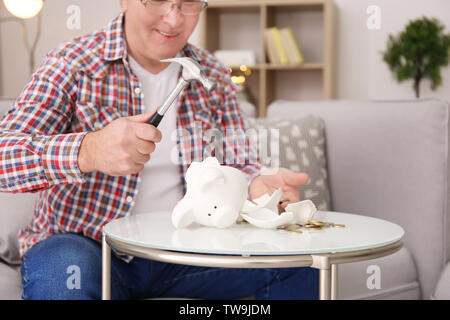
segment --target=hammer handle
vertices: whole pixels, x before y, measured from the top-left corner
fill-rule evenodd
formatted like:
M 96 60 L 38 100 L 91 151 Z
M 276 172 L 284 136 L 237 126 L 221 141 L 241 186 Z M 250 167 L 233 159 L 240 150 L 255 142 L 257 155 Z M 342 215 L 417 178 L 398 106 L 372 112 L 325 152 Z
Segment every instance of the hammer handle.
M 158 127 L 159 124 L 163 117 L 162 115 L 161 115 L 157 112 L 156 111 L 148 121 L 147 123 L 153 125 L 154 127 Z
M 186 81 L 181 77 L 178 82 L 176 86 L 171 92 L 157 111 L 147 123 L 150 124 L 157 126 L 166 112 L 172 104 L 173 102 L 183 89 L 187 86 L 189 82 Z

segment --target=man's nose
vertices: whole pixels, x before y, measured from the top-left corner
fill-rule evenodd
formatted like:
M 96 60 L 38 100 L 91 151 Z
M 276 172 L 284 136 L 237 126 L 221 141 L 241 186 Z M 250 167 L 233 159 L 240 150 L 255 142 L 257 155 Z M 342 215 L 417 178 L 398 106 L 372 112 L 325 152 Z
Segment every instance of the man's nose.
M 177 27 L 183 23 L 184 21 L 184 16 L 181 11 L 180 6 L 178 3 L 173 3 L 170 12 L 163 16 L 163 20 L 167 23 L 173 28 Z

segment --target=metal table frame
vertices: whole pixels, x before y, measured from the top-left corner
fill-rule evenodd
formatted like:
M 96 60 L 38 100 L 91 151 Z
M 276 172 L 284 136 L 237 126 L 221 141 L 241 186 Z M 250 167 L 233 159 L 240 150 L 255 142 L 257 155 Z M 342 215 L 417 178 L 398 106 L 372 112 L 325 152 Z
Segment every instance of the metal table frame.
M 273 268 L 296 267 L 311 267 L 319 269 L 319 299 L 324 300 L 337 300 L 338 271 L 338 265 L 341 264 L 368 260 L 390 255 L 401 249 L 403 245 L 401 240 L 385 245 L 369 249 L 330 253 L 287 255 L 255 255 L 251 256 L 241 255 L 220 255 L 200 254 L 151 248 L 129 244 L 122 242 L 110 237 L 103 233 L 102 246 L 102 300 L 109 300 L 111 296 L 111 247 L 121 252 L 137 257 L 169 263 L 208 267 L 249 268 Z

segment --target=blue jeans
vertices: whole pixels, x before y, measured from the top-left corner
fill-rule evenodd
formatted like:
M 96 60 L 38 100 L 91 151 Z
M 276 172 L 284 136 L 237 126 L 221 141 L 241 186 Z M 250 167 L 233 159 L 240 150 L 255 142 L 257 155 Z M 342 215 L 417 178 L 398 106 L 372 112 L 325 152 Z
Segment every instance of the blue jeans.
M 269 269 L 250 269 L 198 267 L 172 264 L 137 258 L 128 263 L 111 254 L 111 299 L 139 299 L 155 297 L 182 297 L 206 299 L 237 299 L 254 295 L 256 299 L 318 299 L 318 270 L 309 267 Z M 69 233 L 55 235 L 34 245 L 23 257 L 21 269 L 23 285 L 22 299 L 101 299 L 101 244 L 84 236 Z

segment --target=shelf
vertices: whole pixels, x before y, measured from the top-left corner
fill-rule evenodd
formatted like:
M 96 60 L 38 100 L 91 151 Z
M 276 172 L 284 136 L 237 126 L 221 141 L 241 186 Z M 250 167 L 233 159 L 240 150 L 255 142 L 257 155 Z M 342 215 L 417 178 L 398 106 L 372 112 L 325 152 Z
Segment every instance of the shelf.
M 253 72 L 247 79 L 247 85 L 257 105 L 259 112 L 259 116 L 265 116 L 267 107 L 272 102 L 277 99 L 334 99 L 334 73 L 333 60 L 335 56 L 333 46 L 333 0 L 210 0 L 207 10 L 202 14 L 200 24 L 200 32 L 201 46 L 211 52 L 218 50 L 252 50 L 255 54 L 257 64 L 253 66 L 248 66 Z M 264 31 L 268 28 L 274 26 L 281 28 L 290 27 L 298 41 L 306 62 L 299 65 L 275 65 L 268 62 L 268 58 L 264 43 Z M 232 69 L 239 69 L 239 66 L 231 66 Z
M 303 63 L 305 64 L 297 65 L 278 65 L 268 64 L 264 65 L 264 68 L 268 70 L 323 70 L 324 67 L 322 63 Z
M 305 64 L 295 65 L 284 65 L 264 64 L 260 64 L 252 66 L 246 66 L 252 70 L 323 70 L 324 67 L 322 63 L 303 63 Z M 234 69 L 238 69 L 241 67 L 239 66 L 227 66 L 230 68 Z

